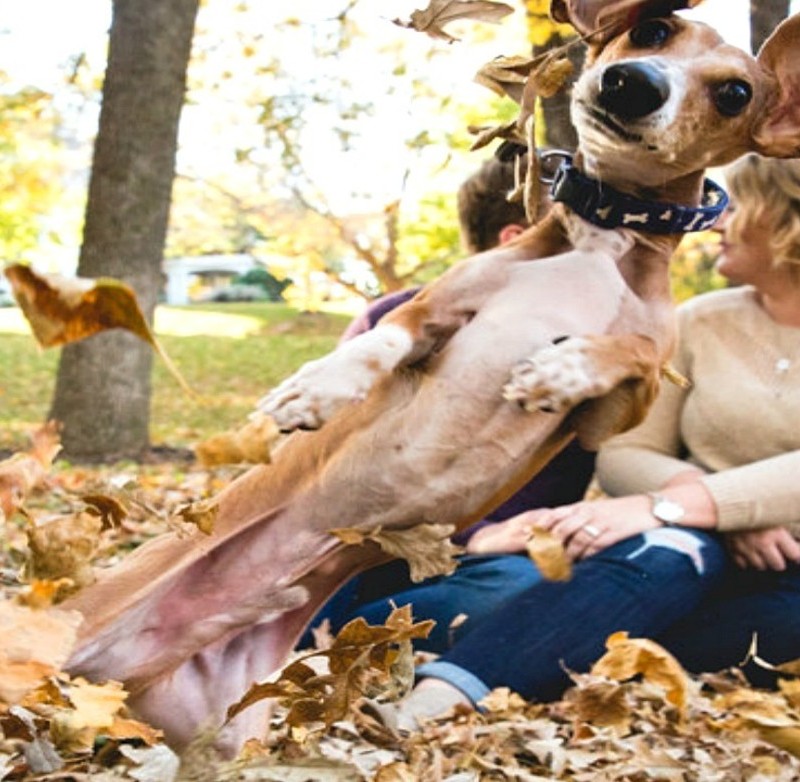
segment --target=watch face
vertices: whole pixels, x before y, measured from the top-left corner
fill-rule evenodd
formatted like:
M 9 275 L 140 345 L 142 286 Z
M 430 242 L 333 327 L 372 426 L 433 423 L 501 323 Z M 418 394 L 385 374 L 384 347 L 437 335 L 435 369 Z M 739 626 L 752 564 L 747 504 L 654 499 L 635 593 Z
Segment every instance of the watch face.
M 667 523 L 673 523 L 681 520 L 685 514 L 684 508 L 677 503 L 666 499 L 660 499 L 655 504 L 652 512 L 655 517 Z

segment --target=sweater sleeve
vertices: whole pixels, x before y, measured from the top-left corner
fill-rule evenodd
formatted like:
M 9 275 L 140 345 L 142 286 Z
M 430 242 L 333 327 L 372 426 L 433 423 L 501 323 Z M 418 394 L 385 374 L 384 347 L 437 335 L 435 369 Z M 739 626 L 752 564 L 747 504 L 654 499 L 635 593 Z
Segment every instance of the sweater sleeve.
M 734 531 L 783 525 L 791 525 L 794 531 L 800 530 L 800 507 L 798 487 L 800 476 L 800 451 L 791 451 L 749 464 L 706 475 L 702 480 L 715 500 L 718 514 L 718 530 L 723 531 Z

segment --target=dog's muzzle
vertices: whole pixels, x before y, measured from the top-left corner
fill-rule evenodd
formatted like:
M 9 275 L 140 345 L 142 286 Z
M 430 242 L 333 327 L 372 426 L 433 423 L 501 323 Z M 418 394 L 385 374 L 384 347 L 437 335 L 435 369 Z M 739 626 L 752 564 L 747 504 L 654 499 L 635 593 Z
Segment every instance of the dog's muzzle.
M 600 81 L 600 90 L 597 97 L 598 104 L 608 113 L 622 120 L 634 120 L 647 116 L 663 106 L 669 97 L 670 93 L 669 82 L 662 71 L 648 63 L 631 61 L 610 65 L 603 71 Z

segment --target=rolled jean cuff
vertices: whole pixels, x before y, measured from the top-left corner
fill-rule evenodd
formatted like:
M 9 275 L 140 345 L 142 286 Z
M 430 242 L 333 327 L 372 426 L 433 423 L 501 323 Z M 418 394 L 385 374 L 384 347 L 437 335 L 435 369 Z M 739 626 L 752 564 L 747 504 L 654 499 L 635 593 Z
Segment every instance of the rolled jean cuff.
M 416 679 L 428 677 L 440 679 L 455 687 L 468 697 L 474 706 L 479 709 L 478 703 L 491 692 L 490 688 L 479 678 L 462 667 L 446 661 L 436 660 L 420 665 L 416 670 Z

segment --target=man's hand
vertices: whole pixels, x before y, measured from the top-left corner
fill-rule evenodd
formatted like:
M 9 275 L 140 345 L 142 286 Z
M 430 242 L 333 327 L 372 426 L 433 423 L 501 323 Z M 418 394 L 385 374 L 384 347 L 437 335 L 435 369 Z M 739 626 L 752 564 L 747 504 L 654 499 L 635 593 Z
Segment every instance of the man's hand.
M 790 563 L 800 563 L 800 544 L 785 527 L 774 527 L 765 529 L 753 530 L 729 533 L 727 537 L 728 546 L 737 565 L 742 568 L 752 568 L 762 571 L 769 570 L 784 571 Z

